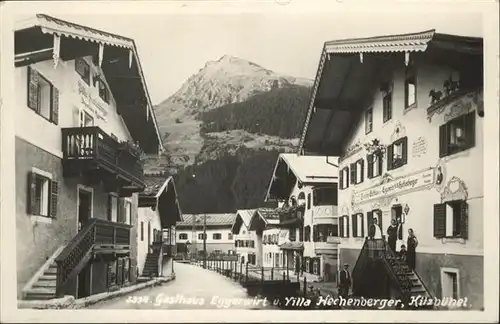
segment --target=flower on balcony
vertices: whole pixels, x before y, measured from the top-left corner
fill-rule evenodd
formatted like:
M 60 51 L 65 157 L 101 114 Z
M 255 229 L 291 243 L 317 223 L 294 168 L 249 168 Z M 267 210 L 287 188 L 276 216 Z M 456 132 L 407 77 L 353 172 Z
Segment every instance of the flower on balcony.
M 383 157 L 384 154 L 386 150 L 386 147 L 380 143 L 381 142 L 377 139 L 373 139 L 372 141 L 364 144 L 364 146 L 366 150 L 369 154 L 373 154 L 374 156 Z
M 119 149 L 125 151 L 126 151 L 131 154 L 137 158 L 142 162 L 145 160 L 146 156 L 144 152 L 137 141 L 136 143 L 129 141 L 124 141 L 120 143 Z

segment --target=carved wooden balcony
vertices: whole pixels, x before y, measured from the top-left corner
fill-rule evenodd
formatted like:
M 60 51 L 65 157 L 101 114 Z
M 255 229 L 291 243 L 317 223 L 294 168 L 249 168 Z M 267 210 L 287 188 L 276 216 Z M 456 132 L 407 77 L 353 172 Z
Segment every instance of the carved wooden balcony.
M 83 176 L 92 184 L 102 181 L 106 191 L 111 192 L 118 192 L 122 196 L 129 196 L 133 193 L 142 191 L 145 186 L 143 176 L 143 165 L 139 156 L 125 145 L 107 134 L 100 127 L 88 127 L 62 128 L 63 165 L 64 175 L 68 177 Z

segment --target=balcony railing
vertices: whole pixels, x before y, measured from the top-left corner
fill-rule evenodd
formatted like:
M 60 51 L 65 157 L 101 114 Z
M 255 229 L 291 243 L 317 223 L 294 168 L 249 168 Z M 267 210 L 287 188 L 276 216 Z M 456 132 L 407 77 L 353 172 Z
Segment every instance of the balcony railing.
M 143 177 L 143 166 L 140 158 L 125 148 L 121 149 L 121 144 L 115 139 L 107 134 L 98 127 L 95 126 L 91 127 L 62 128 L 62 135 L 63 159 L 68 163 L 78 163 L 93 162 L 109 171 L 120 175 L 136 185 L 142 187 L 144 186 Z

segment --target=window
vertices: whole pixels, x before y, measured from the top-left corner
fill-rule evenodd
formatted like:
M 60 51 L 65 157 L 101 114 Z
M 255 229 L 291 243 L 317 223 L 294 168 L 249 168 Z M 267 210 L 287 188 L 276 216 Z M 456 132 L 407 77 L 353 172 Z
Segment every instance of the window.
M 383 166 L 383 159 L 381 155 L 375 154 L 368 154 L 367 157 L 367 167 L 368 171 L 367 172 L 367 176 L 369 179 L 377 177 L 381 175 Z
M 410 107 L 416 104 L 416 76 L 414 62 L 410 61 L 409 65 L 406 67 L 405 74 L 405 82 L 404 86 L 405 98 L 405 109 Z
M 180 233 L 179 235 L 179 239 L 182 240 L 187 240 L 188 238 L 188 237 L 187 233 Z
M 48 175 L 44 175 L 34 172 L 28 172 L 28 181 L 29 185 L 28 190 L 28 213 L 32 215 L 51 217 L 55 217 L 57 213 L 58 197 L 58 182 L 50 179 Z
M 222 237 L 221 233 L 213 233 L 213 240 L 220 240 Z
M 318 275 L 319 273 L 318 261 L 317 260 L 313 260 L 313 274 Z
M 368 134 L 372 132 L 373 128 L 373 108 L 371 107 L 365 111 L 365 134 Z
M 76 71 L 87 84 L 90 85 L 90 67 L 88 63 L 82 58 L 76 58 L 75 61 L 75 69 Z
M 340 237 L 347 238 L 349 237 L 349 217 L 346 215 L 339 217 L 339 223 Z
M 406 164 L 407 162 L 407 136 L 397 140 L 392 144 L 388 146 L 387 151 L 387 169 L 390 170 L 396 169 Z
M 108 89 L 106 85 L 102 80 L 98 80 L 97 83 L 99 94 L 99 96 L 104 102 L 109 103 L 109 93 Z
M 113 222 L 117 222 L 118 216 L 118 198 L 114 195 L 110 194 L 108 197 L 108 220 Z
M 442 298 L 449 297 L 456 299 L 460 298 L 459 287 L 459 272 L 457 269 L 447 268 L 441 268 L 441 274 Z
M 466 150 L 475 146 L 475 118 L 476 120 L 475 112 L 471 112 L 471 113 L 454 118 L 447 123 L 441 126 L 439 131 L 440 151 L 439 155 L 442 157 L 447 156 Z
M 349 169 L 347 166 L 340 171 L 340 189 L 345 189 L 349 187 Z
M 335 188 L 332 188 L 324 187 L 322 188 L 315 188 L 313 191 L 313 206 L 333 205 L 337 205 L 337 196 Z
M 382 231 L 382 235 L 384 235 L 383 229 L 384 229 L 383 225 L 382 212 L 380 209 L 376 209 L 368 212 L 367 211 L 366 220 L 368 231 L 369 235 L 370 234 L 369 232 L 371 227 L 374 222 L 374 218 L 378 219 L 377 220 L 377 224 L 381 230 Z
M 232 240 L 233 238 L 233 234 L 232 233 L 228 233 L 228 240 Z
M 144 223 L 145 222 L 141 221 L 140 234 L 141 241 L 144 241 Z
M 383 121 L 384 123 L 392 119 L 392 102 L 393 90 L 393 86 L 392 82 L 387 82 L 382 85 L 381 89 L 382 95 L 383 117 Z
M 468 239 L 468 205 L 466 201 L 462 200 L 456 200 L 434 205 L 434 237 L 439 238 L 447 237 L 448 238 L 461 238 Z
M 199 233 L 198 235 L 198 239 L 201 240 L 207 239 L 206 238 L 206 234 L 204 233 Z
M 350 174 L 351 184 L 358 184 L 363 182 L 364 178 L 364 159 L 360 159 L 354 163 L 353 162 L 350 166 Z
M 289 231 L 289 240 L 293 242 L 294 241 L 296 240 L 296 228 L 290 228 Z
M 307 209 L 310 210 L 311 208 L 311 195 L 309 192 L 307 195 Z
M 58 123 L 59 93 L 58 89 L 54 86 L 34 69 L 28 66 L 28 107 L 35 111 L 38 114 L 53 123 L 57 125 Z
M 222 254 L 222 250 L 215 249 L 214 251 L 213 249 L 213 254 L 219 255 Z
M 89 113 L 82 109 L 81 109 L 79 113 L 79 127 L 89 127 L 94 126 L 94 119 Z
M 124 201 L 125 209 L 125 216 L 124 223 L 130 225 L 131 225 L 132 213 L 132 205 L 130 201 L 126 200 Z
M 352 232 L 353 232 L 352 236 L 355 237 L 364 237 L 364 216 L 362 213 L 352 214 Z

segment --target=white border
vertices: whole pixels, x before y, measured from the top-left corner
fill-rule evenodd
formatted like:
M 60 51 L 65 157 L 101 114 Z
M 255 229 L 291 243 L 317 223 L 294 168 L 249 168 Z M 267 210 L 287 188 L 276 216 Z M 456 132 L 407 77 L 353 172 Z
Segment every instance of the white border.
M 1 142 L 0 193 L 2 258 L 10 262 L 1 262 L 1 321 L 6 322 L 59 322 L 64 323 L 77 322 L 143 322 L 145 318 L 150 322 L 164 322 L 166 317 L 173 322 L 192 322 L 194 318 L 202 319 L 204 323 L 225 321 L 278 322 L 370 321 L 375 322 L 386 322 L 389 317 L 396 322 L 405 322 L 410 318 L 418 322 L 457 322 L 498 321 L 498 158 L 499 154 L 498 145 L 499 118 L 498 101 L 498 3 L 494 1 L 406 1 L 402 2 L 378 0 L 375 7 L 373 1 L 352 0 L 348 1 L 282 0 L 253 2 L 248 0 L 237 3 L 233 1 L 216 2 L 212 1 L 198 2 L 193 1 L 157 2 L 92 2 L 90 7 L 85 1 L 73 2 L 68 6 L 63 2 L 4 2 L 0 3 L 2 27 L 1 46 L 1 93 L 3 101 L 0 120 Z M 410 11 L 442 12 L 445 18 L 447 13 L 458 11 L 465 12 L 479 11 L 483 13 L 485 47 L 485 102 L 487 117 L 485 121 L 485 156 L 484 160 L 485 198 L 485 217 L 490 217 L 484 224 L 485 243 L 484 248 L 485 266 L 484 281 L 485 311 L 412 312 L 374 311 L 351 312 L 335 311 L 334 316 L 328 311 L 296 311 L 210 310 L 170 311 L 130 310 L 102 311 L 75 310 L 18 310 L 12 292 L 16 290 L 16 267 L 11 266 L 16 258 L 15 239 L 15 176 L 15 149 L 14 130 L 15 106 L 13 102 L 14 85 L 9 81 L 13 79 L 13 44 L 12 21 L 15 13 L 45 12 L 55 15 L 62 12 L 84 14 L 109 12 L 115 14 L 131 13 L 136 14 L 166 13 L 181 12 L 187 14 L 212 13 L 231 14 L 246 12 L 290 13 L 303 14 L 333 10 L 337 13 L 368 12 L 374 16 L 389 12 Z

